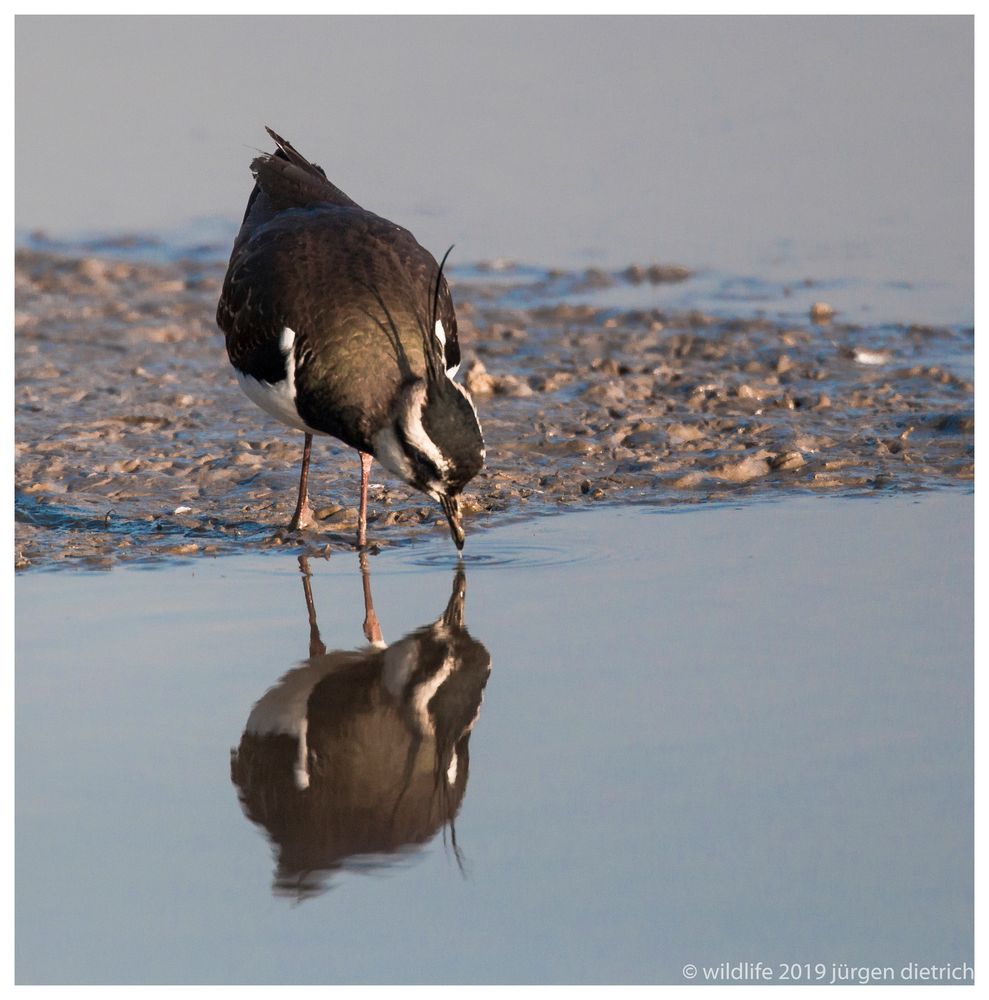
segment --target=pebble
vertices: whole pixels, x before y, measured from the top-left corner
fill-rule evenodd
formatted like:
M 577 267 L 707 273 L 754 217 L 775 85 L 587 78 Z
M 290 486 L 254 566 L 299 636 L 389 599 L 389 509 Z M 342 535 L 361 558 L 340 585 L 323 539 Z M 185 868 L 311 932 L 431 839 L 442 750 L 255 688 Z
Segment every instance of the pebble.
M 765 458 L 753 456 L 748 456 L 738 462 L 725 464 L 712 471 L 712 475 L 727 482 L 744 483 L 767 475 L 770 470 L 769 464 Z
M 495 394 L 516 398 L 524 398 L 534 395 L 534 390 L 526 381 L 514 375 L 503 375 L 493 378 L 494 390 Z
M 699 440 L 704 438 L 704 433 L 698 426 L 691 424 L 672 424 L 666 427 L 666 435 L 671 444 L 680 445 Z
M 484 396 L 493 394 L 495 390 L 495 381 L 488 373 L 485 365 L 479 360 L 475 359 L 467 367 L 464 378 L 465 385 L 473 396 Z
M 798 469 L 807 463 L 803 456 L 799 451 L 790 451 L 788 452 L 782 452 L 776 455 L 770 460 L 770 464 L 773 469 L 780 471 L 786 471 Z
M 677 489 L 689 489 L 694 488 L 702 484 L 707 477 L 702 471 L 691 471 L 673 481 L 673 486 Z
M 892 358 L 892 353 L 887 350 L 872 350 L 860 348 L 855 348 L 853 351 L 854 360 L 860 364 L 867 365 L 880 365 L 887 364 Z
M 621 308 L 620 286 L 609 293 L 610 308 L 565 298 L 578 286 L 687 280 L 689 271 L 663 265 L 633 265 L 621 272 L 561 272 L 533 277 L 508 265 L 498 283 L 477 275 L 455 287 L 466 361 L 462 379 L 475 397 L 487 444 L 487 463 L 463 504 L 479 521 L 512 514 L 525 499 L 534 513 L 578 499 L 617 495 L 631 500 L 697 502 L 705 489 L 722 499 L 741 486 L 748 492 L 824 488 L 873 489 L 879 461 L 892 486 L 910 488 L 972 480 L 973 381 L 954 372 L 944 357 L 971 356 L 973 333 L 946 328 L 824 329 L 765 318 L 715 317 L 696 310 Z M 163 534 L 170 519 L 183 516 L 202 533 L 198 554 L 240 551 L 249 546 L 299 545 L 298 535 L 276 535 L 294 505 L 301 437 L 265 418 L 237 389 L 212 320 L 225 262 L 146 264 L 18 251 L 15 263 L 15 546 L 21 571 L 83 559 L 175 557 Z M 325 544 L 350 546 L 357 515 L 353 452 L 324 437 L 316 445 L 310 488 L 322 501 L 312 535 Z M 371 504 L 376 533 L 384 540 L 419 534 L 440 518 L 438 507 L 375 467 Z M 831 372 L 835 333 L 861 340 Z M 898 369 L 884 340 L 908 345 L 912 364 Z M 112 531 L 80 532 L 80 519 L 99 526 L 112 507 Z M 822 302 L 812 319 L 832 318 L 834 310 Z M 776 475 L 804 469 L 813 455 L 813 474 Z M 31 522 L 36 517 L 64 530 L 51 531 Z M 901 431 L 916 425 L 907 449 Z M 888 352 L 880 366 L 868 356 Z

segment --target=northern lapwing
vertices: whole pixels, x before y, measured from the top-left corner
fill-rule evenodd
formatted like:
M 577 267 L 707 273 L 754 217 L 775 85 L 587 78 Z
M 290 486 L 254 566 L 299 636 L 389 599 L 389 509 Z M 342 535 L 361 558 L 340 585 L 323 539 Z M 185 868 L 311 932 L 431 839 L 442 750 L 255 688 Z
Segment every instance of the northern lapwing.
M 364 871 L 390 859 L 407 857 L 410 847 L 427 843 L 442 828 L 449 828 L 454 854 L 461 861 L 454 822 L 466 791 L 470 767 L 469 745 L 491 669 L 491 656 L 485 646 L 470 635 L 465 623 L 466 578 L 462 566 L 455 571 L 449 603 L 437 620 L 388 645 L 382 639 L 372 603 L 366 559 L 363 563 L 366 648 L 352 651 L 328 651 L 319 634 L 306 557 L 299 556 L 309 621 L 309 659 L 294 666 L 254 704 L 238 748 L 231 756 L 231 775 L 247 817 L 268 832 L 277 856 L 276 892 L 308 896 L 323 890 L 327 875 L 352 865 Z
M 268 127 L 278 150 L 260 155 L 250 163 L 255 183 L 230 259 L 216 316 L 225 335 L 227 352 L 245 395 L 267 412 L 305 435 L 298 501 L 290 526 L 295 530 L 315 524 L 306 486 L 313 434 L 333 435 L 359 452 L 362 472 L 357 545 L 365 547 L 368 474 L 373 456 L 395 476 L 441 503 L 458 550 L 465 544 L 460 509 L 460 492 L 482 467 L 485 449 L 477 414 L 467 390 L 453 380 L 461 362 L 453 301 L 440 264 L 407 230 L 360 207 L 328 180 L 324 171 Z

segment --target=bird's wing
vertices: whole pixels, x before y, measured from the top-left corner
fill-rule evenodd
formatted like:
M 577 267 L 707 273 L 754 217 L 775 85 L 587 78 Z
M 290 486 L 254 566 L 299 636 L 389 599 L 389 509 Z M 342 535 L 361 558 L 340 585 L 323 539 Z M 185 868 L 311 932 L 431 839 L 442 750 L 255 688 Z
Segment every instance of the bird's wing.
M 273 384 L 285 378 L 285 360 L 280 344 L 281 334 L 287 324 L 276 288 L 272 283 L 276 276 L 267 264 L 266 253 L 253 251 L 249 246 L 234 254 L 227 271 L 217 309 L 217 324 L 225 335 L 227 351 L 231 362 L 239 371 Z
M 438 318 L 442 322 L 445 334 L 444 357 L 444 367 L 449 372 L 455 372 L 459 367 L 461 360 L 461 354 L 458 337 L 457 322 L 451 293 L 444 275 L 441 280 L 438 307 Z
M 301 383 L 313 380 L 313 395 L 324 395 L 336 379 L 344 380 L 349 372 L 360 371 L 365 378 L 382 377 L 381 365 L 394 370 L 396 384 L 409 377 L 423 377 L 427 368 L 442 379 L 442 368 L 455 368 L 460 356 L 453 302 L 444 278 L 440 280 L 435 316 L 443 323 L 445 342 L 442 348 L 434 330 L 433 297 L 437 275 L 437 262 L 406 230 L 357 207 L 315 206 L 281 213 L 256 231 L 231 257 L 217 312 L 217 323 L 226 335 L 228 355 L 235 368 L 269 382 L 279 382 L 286 374 L 281 339 L 286 326 L 294 332 L 297 360 L 296 377 Z M 332 389 L 340 399 L 349 394 L 343 385 Z M 361 363 L 341 363 L 350 355 L 360 359 Z

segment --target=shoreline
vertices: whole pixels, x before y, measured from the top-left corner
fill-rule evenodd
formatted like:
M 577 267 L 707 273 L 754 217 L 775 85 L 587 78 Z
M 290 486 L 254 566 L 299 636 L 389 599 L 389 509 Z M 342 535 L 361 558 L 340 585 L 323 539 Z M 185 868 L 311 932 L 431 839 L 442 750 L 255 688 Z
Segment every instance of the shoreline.
M 508 520 L 603 502 L 676 506 L 808 494 L 852 495 L 971 487 L 974 479 L 974 387 L 969 374 L 974 333 L 970 328 L 857 324 L 718 315 L 672 305 L 691 301 L 693 275 L 683 267 L 630 265 L 617 271 L 541 271 L 503 263 L 458 270 L 453 285 L 464 352 L 463 380 L 475 397 L 488 445 L 488 463 L 465 493 L 467 533 Z M 18 570 L 73 565 L 102 569 L 120 563 L 216 554 L 293 543 L 279 528 L 290 518 L 302 440 L 262 414 L 236 388 L 212 317 L 224 265 L 205 247 L 201 256 L 159 262 L 25 250 L 16 253 L 15 565 Z M 304 534 L 301 552 L 351 546 L 356 514 L 357 457 L 341 443 L 328 439 L 315 449 L 312 488 L 322 531 Z M 431 502 L 398 483 L 376 482 L 370 496 L 370 534 L 379 546 L 401 545 L 429 534 L 443 515 Z

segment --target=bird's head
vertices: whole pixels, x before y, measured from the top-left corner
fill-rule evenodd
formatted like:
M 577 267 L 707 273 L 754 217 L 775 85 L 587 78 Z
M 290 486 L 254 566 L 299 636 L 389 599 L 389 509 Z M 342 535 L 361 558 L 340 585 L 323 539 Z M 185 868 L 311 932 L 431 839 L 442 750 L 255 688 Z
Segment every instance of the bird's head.
M 444 510 L 457 548 L 462 550 L 465 538 L 461 521 L 460 495 L 465 486 L 480 470 L 484 462 L 485 448 L 477 415 L 468 391 L 450 379 L 444 377 L 436 380 L 413 379 L 405 385 L 396 402 L 391 422 L 374 439 L 375 455 L 384 466 L 407 483 L 438 501 Z

